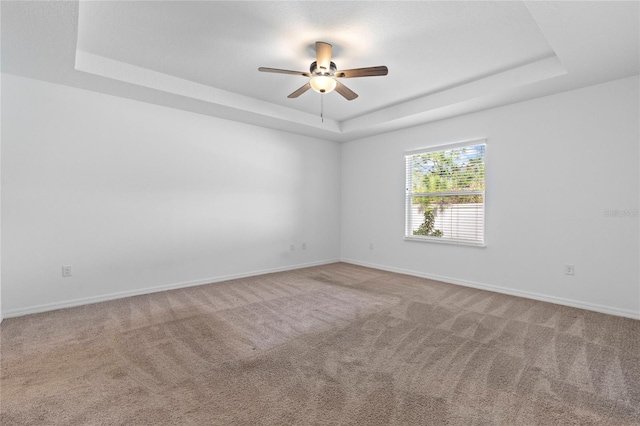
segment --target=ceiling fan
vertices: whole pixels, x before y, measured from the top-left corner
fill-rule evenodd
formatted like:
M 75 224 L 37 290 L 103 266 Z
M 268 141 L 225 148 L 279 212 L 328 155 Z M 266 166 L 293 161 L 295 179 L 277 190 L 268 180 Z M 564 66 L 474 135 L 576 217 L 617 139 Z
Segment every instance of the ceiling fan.
M 261 67 L 257 69 L 261 72 L 266 72 L 297 75 L 308 77 L 310 80 L 304 85 L 289 95 L 288 98 L 296 98 L 311 88 L 315 91 L 322 94 L 329 93 L 334 90 L 346 99 L 350 101 L 358 97 L 358 95 L 336 79 L 343 78 L 350 78 L 376 76 L 383 76 L 388 74 L 388 68 L 385 66 L 379 66 L 345 70 L 337 70 L 336 64 L 331 61 L 332 49 L 332 45 L 325 42 L 318 41 L 315 43 L 316 55 L 316 61 L 312 62 L 310 68 L 310 72 L 293 71 L 273 68 Z

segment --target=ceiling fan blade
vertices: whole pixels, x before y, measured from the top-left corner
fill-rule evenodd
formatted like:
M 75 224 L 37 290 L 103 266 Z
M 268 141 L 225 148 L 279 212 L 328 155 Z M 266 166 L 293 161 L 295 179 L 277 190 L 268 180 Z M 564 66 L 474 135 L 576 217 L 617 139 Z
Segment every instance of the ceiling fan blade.
M 341 95 L 346 99 L 350 101 L 355 99 L 359 96 L 357 94 L 340 82 L 336 80 L 337 84 L 334 90 L 337 92 Z
M 300 96 L 300 95 L 304 93 L 311 88 L 310 83 L 307 83 L 301 87 L 289 95 L 288 94 L 288 98 L 296 98 Z
M 272 68 L 264 67 L 260 67 L 259 66 L 258 71 L 263 72 L 278 73 L 285 74 L 298 75 L 308 77 L 311 75 L 307 72 L 294 71 L 281 69 Z
M 383 76 L 388 74 L 388 68 L 385 66 L 376 66 L 374 67 L 370 67 L 354 69 L 346 70 L 340 70 L 335 72 L 335 77 L 340 78 L 353 78 L 357 77 L 378 76 Z
M 316 59 L 317 67 L 321 70 L 328 71 L 330 70 L 332 50 L 332 45 L 328 43 L 318 41 L 315 43 L 316 53 Z

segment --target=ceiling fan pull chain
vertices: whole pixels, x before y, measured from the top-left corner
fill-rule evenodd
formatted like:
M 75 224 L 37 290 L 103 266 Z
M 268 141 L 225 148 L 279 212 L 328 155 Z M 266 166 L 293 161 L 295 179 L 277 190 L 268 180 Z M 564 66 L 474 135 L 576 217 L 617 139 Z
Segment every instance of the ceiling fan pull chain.
M 324 122 L 323 111 L 323 102 L 324 96 L 322 93 L 320 97 L 321 99 L 321 119 L 322 123 Z

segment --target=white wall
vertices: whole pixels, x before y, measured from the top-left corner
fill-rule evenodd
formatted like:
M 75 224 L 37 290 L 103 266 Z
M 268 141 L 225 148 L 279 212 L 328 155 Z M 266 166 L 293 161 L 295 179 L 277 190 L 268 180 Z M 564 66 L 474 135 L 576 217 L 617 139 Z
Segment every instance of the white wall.
M 342 258 L 346 261 L 547 300 L 640 318 L 639 261 L 639 217 L 605 217 L 605 209 L 639 209 L 639 86 L 638 76 L 343 144 L 342 152 Z M 486 248 L 465 247 L 431 243 L 404 241 L 404 151 L 442 144 L 487 137 Z M 575 276 L 564 276 L 563 264 L 575 264 Z
M 2 323 L 4 317 L 2 309 L 2 300 L 1 296 L 2 290 L 2 265 L 1 258 L 2 260 L 1 247 L 1 238 L 2 218 L 0 213 L 0 323 Z M 1 183 L 1 168 L 2 136 L 0 130 L 0 212 L 1 212 L 2 186 Z M 2 114 L 1 111 L 1 107 L 2 101 L 1 103 L 2 85 L 2 77 L 0 73 L 0 118 Z M 0 41 L 0 47 L 1 45 L 1 39 Z
M 340 145 L 331 142 L 275 131 L 182 111 L 4 74 L 2 96 L 2 287 L 4 316 L 9 316 L 160 289 L 175 285 L 202 283 L 237 276 L 337 260 L 339 256 L 340 210 Z M 62 278 L 61 265 L 73 266 L 73 276 Z M 308 249 L 300 250 L 304 241 Z
M 329 142 L 4 74 L 2 78 L 2 312 L 9 316 L 132 294 L 335 260 L 340 257 L 347 261 L 635 317 L 640 310 L 638 217 L 605 217 L 605 209 L 639 209 L 640 176 L 639 85 L 635 77 L 339 145 Z M 486 249 L 404 241 L 404 150 L 482 137 L 488 138 Z M 575 264 L 576 276 L 563 275 L 564 263 Z M 73 277 L 61 277 L 62 264 L 73 265 Z

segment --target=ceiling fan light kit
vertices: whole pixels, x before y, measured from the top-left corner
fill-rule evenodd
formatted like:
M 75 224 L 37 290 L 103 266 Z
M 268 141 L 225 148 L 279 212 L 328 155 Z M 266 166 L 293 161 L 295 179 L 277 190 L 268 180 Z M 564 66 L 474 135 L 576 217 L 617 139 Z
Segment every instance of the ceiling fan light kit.
M 337 81 L 332 77 L 328 76 L 324 76 L 315 76 L 311 78 L 310 83 L 311 88 L 315 91 L 322 94 L 329 93 L 333 91 L 337 85 Z
M 309 78 L 309 82 L 304 85 L 289 95 L 288 98 L 296 98 L 307 91 L 310 88 L 321 94 L 326 94 L 335 91 L 349 101 L 357 98 L 358 95 L 336 79 L 341 78 L 348 78 L 378 76 L 383 76 L 388 74 L 388 70 L 386 66 L 380 66 L 346 70 L 338 70 L 336 64 L 331 61 L 332 45 L 328 43 L 318 41 L 315 43 L 316 51 L 316 60 L 311 64 L 309 73 L 304 72 L 262 67 L 258 68 L 259 71 L 264 72 L 287 74 L 304 76 Z

